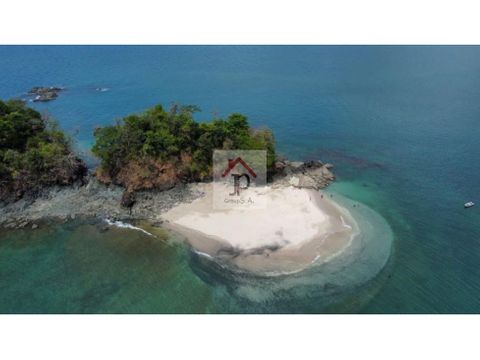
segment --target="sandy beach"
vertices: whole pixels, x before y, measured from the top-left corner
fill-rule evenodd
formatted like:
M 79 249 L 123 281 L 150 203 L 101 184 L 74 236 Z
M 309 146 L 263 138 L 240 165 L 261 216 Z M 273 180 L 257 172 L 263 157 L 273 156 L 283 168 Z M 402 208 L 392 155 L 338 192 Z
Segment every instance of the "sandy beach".
M 162 214 L 166 227 L 182 235 L 191 245 L 197 251 L 231 263 L 240 268 L 259 273 L 276 274 L 299 271 L 313 263 L 324 262 L 339 254 L 349 246 L 358 228 L 354 220 L 348 211 L 337 204 L 327 195 L 315 190 L 294 188 L 290 186 L 273 188 L 268 186 L 258 190 L 256 195 L 261 197 L 263 206 L 258 208 L 249 208 L 241 207 L 226 209 L 214 209 L 213 204 L 212 184 L 198 184 L 195 189 L 204 195 L 190 203 L 183 203 Z

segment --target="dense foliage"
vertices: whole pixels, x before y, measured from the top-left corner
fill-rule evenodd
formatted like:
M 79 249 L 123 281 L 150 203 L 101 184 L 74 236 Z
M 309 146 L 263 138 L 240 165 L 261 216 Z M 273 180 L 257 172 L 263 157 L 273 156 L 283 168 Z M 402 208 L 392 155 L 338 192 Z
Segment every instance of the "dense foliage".
M 15 199 L 30 191 L 34 192 L 46 185 L 59 185 L 70 184 L 76 180 L 82 179 L 86 172 L 86 168 L 82 161 L 73 155 L 67 137 L 59 130 L 54 122 L 45 120 L 37 111 L 27 107 L 23 101 L 14 100 L 4 102 L 0 100 L 0 200 Z
M 101 159 L 101 170 L 113 179 L 131 162 L 147 164 L 160 163 L 174 164 L 177 174 L 185 180 L 201 180 L 207 178 L 211 175 L 213 149 L 226 149 L 267 150 L 267 169 L 273 169 L 275 158 L 274 140 L 271 132 L 267 129 L 257 130 L 250 128 L 246 117 L 240 114 L 233 114 L 225 119 L 215 119 L 209 122 L 196 122 L 193 118 L 193 114 L 200 109 L 194 106 L 173 106 L 169 111 L 165 111 L 162 106 L 158 105 L 139 115 L 132 115 L 126 117 L 115 125 L 99 128 L 94 133 L 96 141 L 92 149 L 93 153 Z M 144 179 L 155 176 L 154 166 L 141 166 L 146 173 Z
M 233 114 L 224 119 L 217 118 L 207 122 L 196 122 L 192 115 L 200 109 L 194 106 L 173 106 L 168 112 L 158 105 L 141 114 L 128 116 L 114 125 L 96 129 L 94 133 L 95 141 L 92 152 L 101 159 L 101 165 L 97 171 L 99 180 L 124 185 L 128 193 L 136 190 L 152 188 L 169 188 L 177 183 L 207 179 L 211 176 L 213 150 L 221 149 L 267 150 L 267 167 L 270 171 L 274 168 L 275 157 L 274 140 L 271 132 L 267 129 L 254 130 L 249 125 L 246 117 L 240 114 Z M 26 106 L 23 101 L 11 100 L 6 102 L 0 101 L 0 201 L 16 200 L 26 193 L 37 194 L 44 186 L 57 185 L 68 185 L 78 180 L 82 181 L 87 172 L 85 164 L 73 154 L 69 140 L 55 123 L 44 118 L 36 111 Z

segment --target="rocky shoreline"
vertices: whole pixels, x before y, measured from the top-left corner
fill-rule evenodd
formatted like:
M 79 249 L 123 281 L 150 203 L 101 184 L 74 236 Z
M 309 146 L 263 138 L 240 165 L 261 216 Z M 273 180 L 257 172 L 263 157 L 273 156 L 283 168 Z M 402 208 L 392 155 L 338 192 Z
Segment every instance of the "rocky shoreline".
M 33 229 L 52 222 L 66 222 L 72 220 L 84 218 L 94 218 L 127 221 L 145 221 L 158 226 L 163 222 L 161 214 L 178 204 L 184 202 L 190 202 L 203 195 L 195 183 L 177 185 L 167 190 L 148 190 L 135 192 L 135 198 L 132 206 L 128 208 L 121 205 L 124 188 L 113 184 L 106 185 L 98 181 L 93 174 L 89 174 L 83 182 L 78 181 L 72 186 L 56 186 L 43 189 L 40 195 L 33 197 L 27 196 L 15 202 L 6 204 L 0 204 L 0 228 L 13 229 L 28 228 Z M 291 186 L 318 190 L 324 188 L 334 181 L 335 177 L 331 171 L 332 165 L 323 163 L 319 161 L 295 162 L 285 160 L 276 162 L 276 172 L 271 183 L 273 187 Z

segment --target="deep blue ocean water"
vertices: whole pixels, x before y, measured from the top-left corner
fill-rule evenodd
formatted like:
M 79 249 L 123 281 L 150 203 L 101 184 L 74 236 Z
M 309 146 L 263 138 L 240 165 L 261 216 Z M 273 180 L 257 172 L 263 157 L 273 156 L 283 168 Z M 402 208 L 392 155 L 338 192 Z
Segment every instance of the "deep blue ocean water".
M 367 205 L 387 220 L 394 234 L 392 255 L 385 269 L 365 287 L 349 289 L 348 294 L 326 306 L 307 290 L 290 301 L 278 291 L 256 301 L 239 300 L 240 286 L 214 279 L 196 257 L 183 248 L 141 240 L 132 245 L 131 240 L 142 235 L 123 231 L 100 233 L 94 225 L 71 225 L 34 232 L 20 231 L 4 233 L 0 242 L 0 312 L 273 312 L 480 313 L 480 207 L 463 210 L 463 203 L 470 200 L 480 202 L 480 47 L 454 46 L 122 46 L 22 46 L 12 47 L 0 46 L 0 99 L 23 97 L 32 86 L 65 86 L 66 90 L 54 102 L 30 104 L 57 119 L 62 127 L 76 138 L 78 148 L 87 158 L 94 128 L 160 103 L 167 106 L 173 102 L 198 105 L 203 111 L 196 117 L 200 120 L 239 111 L 248 116 L 253 126 L 268 126 L 274 131 L 279 151 L 291 159 L 320 159 L 334 163 L 338 181 L 330 190 Z M 63 272 L 71 281 L 62 279 Z

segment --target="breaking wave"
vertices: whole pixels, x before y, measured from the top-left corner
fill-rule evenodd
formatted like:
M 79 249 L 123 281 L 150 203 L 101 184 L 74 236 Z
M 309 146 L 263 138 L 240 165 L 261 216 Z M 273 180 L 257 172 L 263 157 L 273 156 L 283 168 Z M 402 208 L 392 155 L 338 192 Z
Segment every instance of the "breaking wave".
M 107 224 L 111 226 L 115 226 L 121 228 L 125 228 L 143 232 L 144 233 L 150 236 L 154 236 L 155 237 L 153 234 L 139 227 L 137 227 L 128 223 L 126 223 L 119 221 L 113 221 L 109 219 L 104 219 L 104 220 Z

